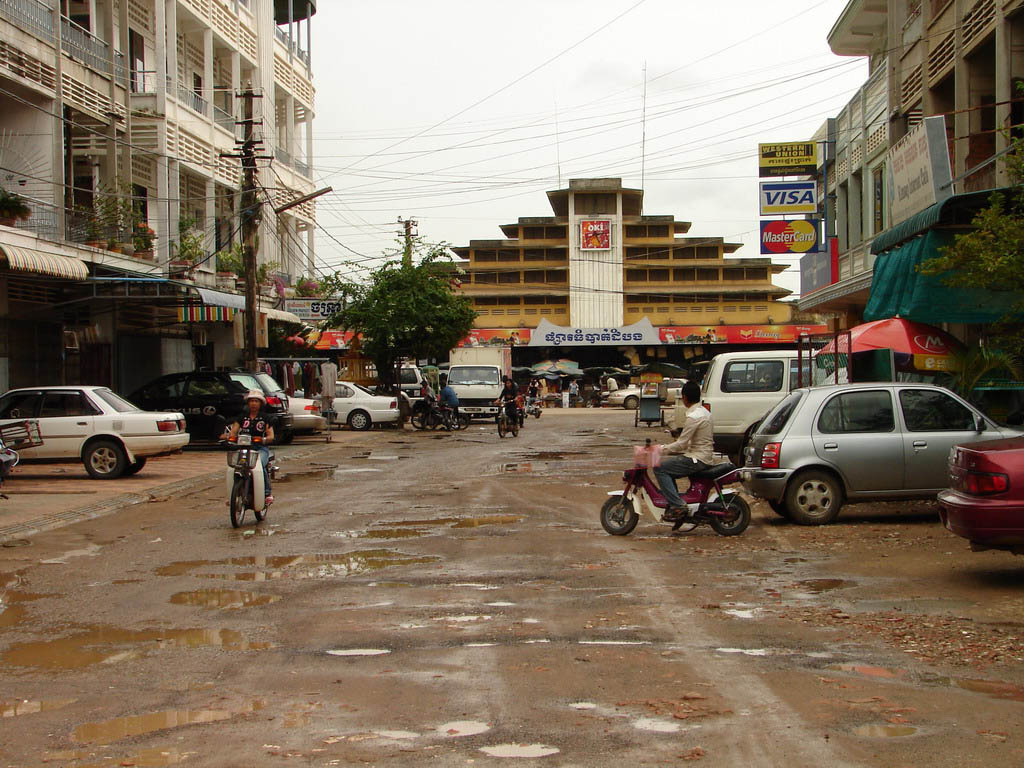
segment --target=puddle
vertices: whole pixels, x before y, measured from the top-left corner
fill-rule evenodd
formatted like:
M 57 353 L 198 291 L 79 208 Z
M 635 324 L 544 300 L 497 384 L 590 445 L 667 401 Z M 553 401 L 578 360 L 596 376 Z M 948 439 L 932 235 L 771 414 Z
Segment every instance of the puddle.
M 895 738 L 911 736 L 919 732 L 916 727 L 906 725 L 871 724 L 858 727 L 854 729 L 853 733 L 858 736 L 873 738 Z
M 464 647 L 482 648 L 483 647 L 493 647 L 498 644 L 491 642 L 474 642 L 472 643 L 465 643 Z
M 451 527 L 457 529 L 472 528 L 493 525 L 510 525 L 522 521 L 524 517 L 513 515 L 496 515 L 492 516 L 488 516 L 468 518 L 461 518 Z
M 144 655 L 146 651 L 167 647 L 193 648 L 198 647 L 219 647 L 231 650 L 263 650 L 274 647 L 270 642 L 250 642 L 242 633 L 232 630 L 191 629 L 181 630 L 126 630 L 113 627 L 99 627 L 80 634 L 48 641 L 19 644 L 10 647 L 0 658 L 4 663 L 12 666 L 48 669 L 77 669 L 101 663 L 112 663 Z
M 176 749 L 163 747 L 143 749 L 127 758 L 114 758 L 109 755 L 104 755 L 101 763 L 75 763 L 76 768 L 99 768 L 114 765 L 112 761 L 116 759 L 120 765 L 138 766 L 142 768 L 159 768 L 181 764 L 198 753 L 194 751 L 180 751 Z M 64 761 L 79 761 L 97 758 L 97 753 L 84 750 L 69 750 L 51 753 L 47 753 L 44 757 L 44 762 L 59 760 Z
M 375 734 L 383 738 L 399 740 L 404 740 L 418 738 L 420 734 L 414 732 L 401 730 L 384 730 L 380 731 L 376 731 Z
M 1024 688 L 1013 684 L 996 681 L 969 679 L 956 679 L 954 684 L 963 689 L 984 694 L 994 698 L 1018 701 L 1024 701 Z
M 460 615 L 458 616 L 450 616 L 432 617 L 432 620 L 440 622 L 465 623 L 490 620 L 492 617 L 489 615 Z
M 413 584 L 408 582 L 372 582 L 366 585 L 369 587 L 394 588 L 409 588 L 413 587 Z
M 592 454 L 580 451 L 576 452 L 543 451 L 524 455 L 528 458 L 538 460 L 561 460 L 568 456 L 591 456 Z
M 375 656 L 390 654 L 392 652 L 387 649 L 335 649 L 326 651 L 328 655 L 344 657 L 352 657 Z
M 4 701 L 0 702 L 0 718 L 18 717 L 24 715 L 60 709 L 74 703 L 77 699 L 53 699 L 49 700 L 32 700 Z
M 382 469 L 366 467 L 368 468 L 340 468 L 332 471 L 332 475 L 354 473 L 369 473 L 382 472 Z
M 636 729 L 645 731 L 663 733 L 674 733 L 681 730 L 681 726 L 676 723 L 650 718 L 642 718 L 635 721 L 633 724 Z
M 376 524 L 383 527 L 397 527 L 401 526 L 420 527 L 439 526 L 448 525 L 458 522 L 460 518 L 454 517 L 444 517 L 440 518 L 404 521 L 384 522 Z
M 621 646 L 628 646 L 649 645 L 649 641 L 630 641 L 608 640 L 580 640 L 577 644 L 586 645 L 598 645 Z
M 372 530 L 361 532 L 356 536 L 359 538 L 382 539 L 392 539 L 420 537 L 426 535 L 425 531 L 413 528 L 398 528 L 394 529 L 388 529 Z
M 470 736 L 479 734 L 490 730 L 491 726 L 486 723 L 479 721 L 453 721 L 438 726 L 437 731 L 442 734 L 452 737 Z
M 24 618 L 26 612 L 24 608 L 20 606 L 11 606 L 0 603 L 0 628 L 15 626 Z
M 169 710 L 84 724 L 75 729 L 72 735 L 73 739 L 83 743 L 108 744 L 124 739 L 157 731 L 176 728 L 194 724 L 214 722 L 229 719 L 238 715 L 257 711 L 263 708 L 263 701 L 254 701 L 237 709 L 231 710 L 222 709 L 210 710 Z
M 67 559 L 78 557 L 94 557 L 99 554 L 100 546 L 90 543 L 87 547 L 68 551 L 57 557 L 39 561 L 42 564 L 67 564 Z
M 216 561 L 185 561 L 168 565 L 156 570 L 159 575 L 182 575 L 200 568 L 226 566 L 254 567 L 261 570 L 230 573 L 201 573 L 196 575 L 203 578 L 213 578 L 246 581 L 263 581 L 281 578 L 324 578 L 334 576 L 350 576 L 373 570 L 402 565 L 425 564 L 435 562 L 441 558 L 434 556 L 411 556 L 396 551 L 379 549 L 343 553 L 311 554 L 284 556 L 249 556 Z
M 429 519 L 403 521 L 383 522 L 377 524 L 378 527 L 392 529 L 403 527 L 420 528 L 424 527 L 447 526 L 458 529 L 465 528 L 471 528 L 489 525 L 509 525 L 519 522 L 525 519 L 520 515 L 490 515 L 488 516 L 466 517 L 445 517 Z M 421 531 L 418 535 L 425 535 Z
M 479 750 L 492 757 L 529 758 L 536 758 L 548 756 L 559 753 L 560 749 L 540 744 L 531 744 L 527 745 L 519 744 L 504 744 L 485 747 L 481 747 Z
M 169 600 L 173 604 L 197 606 L 206 609 L 237 609 L 245 607 L 261 606 L 270 604 L 280 599 L 278 595 L 262 594 L 234 590 L 212 589 L 202 589 L 193 591 L 176 593 Z
M 807 558 L 795 557 L 790 557 L 788 558 L 784 558 L 782 562 L 789 564 L 808 562 Z
M 751 649 L 729 648 L 715 648 L 716 652 L 732 654 L 741 654 L 743 655 L 760 657 L 769 655 L 768 649 Z
M 801 587 L 810 593 L 819 594 L 828 591 L 856 586 L 856 582 L 842 579 L 811 579 L 795 582 Z
M 511 607 L 517 604 L 513 602 L 503 601 L 498 601 L 496 602 L 490 602 L 484 604 L 490 607 Z
M 593 710 L 597 708 L 596 704 L 588 702 L 576 702 L 570 704 L 569 707 L 576 710 Z
M 893 669 L 875 666 L 852 663 L 839 663 L 841 664 L 830 665 L 826 668 L 844 672 L 849 672 L 873 678 L 890 679 L 895 679 L 905 677 L 907 673 L 905 670 Z
M 726 609 L 721 612 L 723 613 L 737 618 L 746 619 L 753 619 L 757 613 L 757 609 Z

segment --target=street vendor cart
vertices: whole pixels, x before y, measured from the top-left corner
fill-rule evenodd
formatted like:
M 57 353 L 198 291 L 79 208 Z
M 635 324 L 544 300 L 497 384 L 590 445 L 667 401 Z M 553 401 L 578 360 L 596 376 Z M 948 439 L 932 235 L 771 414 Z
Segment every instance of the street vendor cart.
M 638 406 L 634 413 L 634 426 L 639 426 L 639 422 L 644 422 L 648 427 L 655 423 L 664 426 L 664 418 L 661 406 L 661 400 L 658 383 L 650 382 L 642 385 Z

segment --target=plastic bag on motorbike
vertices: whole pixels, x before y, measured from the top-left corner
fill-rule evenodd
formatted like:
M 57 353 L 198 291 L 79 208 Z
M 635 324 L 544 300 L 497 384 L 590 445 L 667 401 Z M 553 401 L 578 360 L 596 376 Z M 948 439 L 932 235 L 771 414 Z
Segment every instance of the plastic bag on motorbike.
M 633 446 L 634 463 L 636 467 L 650 468 L 659 467 L 661 462 L 662 446 L 659 444 L 652 444 L 643 446 Z

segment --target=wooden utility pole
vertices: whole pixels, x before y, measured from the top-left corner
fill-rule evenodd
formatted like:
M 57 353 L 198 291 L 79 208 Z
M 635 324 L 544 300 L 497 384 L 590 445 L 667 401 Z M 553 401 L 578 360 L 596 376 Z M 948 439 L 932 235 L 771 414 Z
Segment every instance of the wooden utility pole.
M 254 120 L 253 99 L 263 97 L 253 92 L 251 85 L 247 84 L 246 89 L 239 96 L 242 102 L 243 118 L 236 123 L 243 127 L 243 138 L 235 142 L 240 148 L 238 154 L 221 154 L 221 156 L 240 159 L 243 172 L 240 205 L 240 225 L 245 273 L 244 347 L 245 368 L 256 372 L 258 359 L 257 330 L 258 296 L 257 289 L 258 231 L 261 218 L 262 202 L 258 192 L 256 159 L 270 159 L 256 154 L 263 142 L 255 137 L 254 125 L 262 122 Z
M 418 223 L 413 219 L 403 219 L 399 217 L 397 222 L 404 225 L 404 237 L 403 260 L 403 267 L 409 267 L 412 263 L 412 245 L 413 229 Z

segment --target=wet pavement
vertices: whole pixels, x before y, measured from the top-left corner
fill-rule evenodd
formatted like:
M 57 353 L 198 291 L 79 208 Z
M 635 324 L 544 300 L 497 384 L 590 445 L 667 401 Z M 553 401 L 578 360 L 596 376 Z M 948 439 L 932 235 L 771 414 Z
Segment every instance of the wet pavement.
M 679 536 L 645 519 L 630 537 L 609 537 L 599 526 L 598 511 L 631 459 L 630 445 L 659 431 L 633 427 L 629 411 L 549 411 L 514 438 L 499 439 L 492 424 L 457 433 L 373 432 L 283 462 L 286 474 L 266 522 L 232 530 L 219 483 L 14 541 L 0 552 L 0 766 L 335 765 L 505 765 L 624 766 L 698 761 L 723 766 L 1018 766 L 1024 763 L 1024 561 L 996 552 L 975 553 L 939 526 L 934 506 L 923 502 L 848 507 L 834 527 L 802 529 L 755 503 L 753 525 L 740 537 L 718 537 L 707 526 Z

